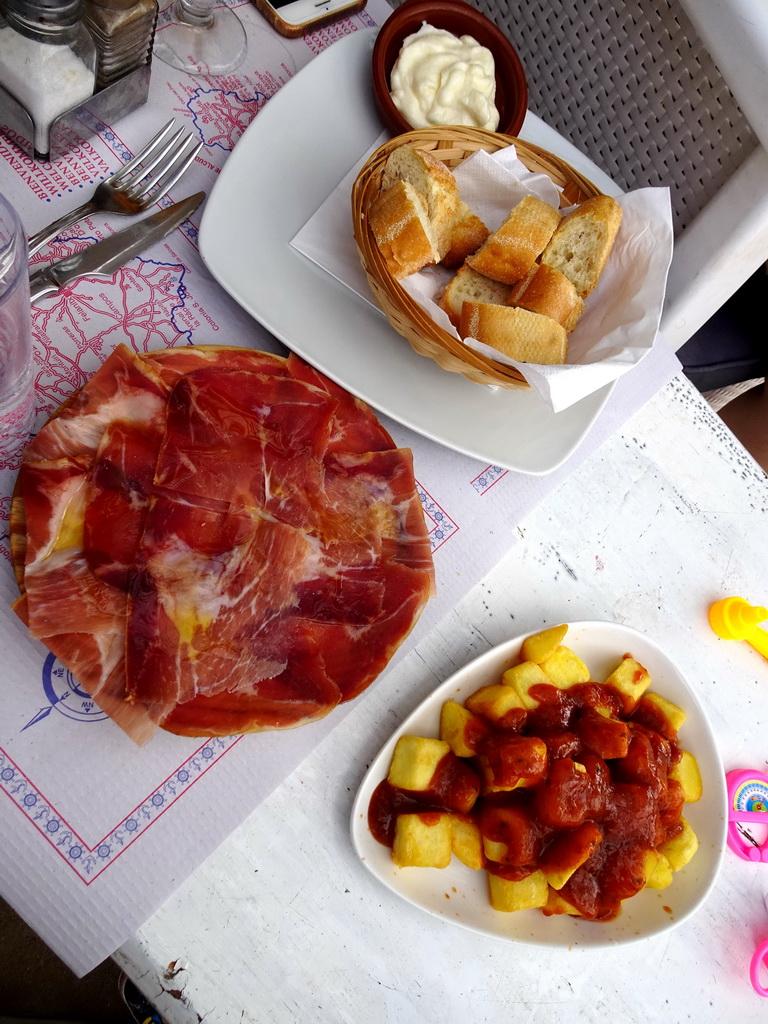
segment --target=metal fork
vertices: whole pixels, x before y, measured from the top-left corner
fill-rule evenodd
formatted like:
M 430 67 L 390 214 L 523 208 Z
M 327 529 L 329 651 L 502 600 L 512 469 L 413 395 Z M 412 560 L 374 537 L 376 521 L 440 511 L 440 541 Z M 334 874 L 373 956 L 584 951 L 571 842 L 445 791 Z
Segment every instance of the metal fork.
M 92 197 L 84 204 L 54 221 L 28 239 L 29 257 L 35 253 L 64 230 L 92 212 L 100 211 L 125 215 L 132 215 L 141 212 L 167 192 L 185 172 L 202 146 L 202 142 L 181 128 L 166 142 L 175 122 L 174 117 L 161 130 L 134 158 L 103 180 L 97 187 Z

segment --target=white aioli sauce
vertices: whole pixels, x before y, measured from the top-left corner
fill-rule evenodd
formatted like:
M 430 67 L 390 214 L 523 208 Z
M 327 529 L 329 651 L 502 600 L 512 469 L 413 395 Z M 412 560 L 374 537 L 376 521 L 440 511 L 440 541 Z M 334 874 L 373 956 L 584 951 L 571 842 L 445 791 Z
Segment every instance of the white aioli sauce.
M 495 131 L 499 123 L 499 115 L 495 105 L 495 85 L 494 60 L 490 51 L 468 35 L 457 37 L 447 31 L 436 29 L 424 22 L 419 30 L 405 39 L 391 75 L 391 93 L 394 104 L 413 128 L 423 128 L 435 125 L 467 125 Z

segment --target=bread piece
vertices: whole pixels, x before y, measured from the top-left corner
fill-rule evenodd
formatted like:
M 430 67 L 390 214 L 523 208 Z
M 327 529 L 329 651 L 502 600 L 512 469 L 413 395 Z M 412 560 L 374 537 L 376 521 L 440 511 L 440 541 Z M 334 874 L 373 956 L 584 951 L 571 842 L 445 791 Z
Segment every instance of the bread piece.
M 473 268 L 486 276 L 510 285 L 514 284 L 525 276 L 547 245 L 560 222 L 561 216 L 555 208 L 533 196 L 526 196 L 513 209 L 505 221 L 467 261 Z
M 458 209 L 451 228 L 449 249 L 443 257 L 441 261 L 444 266 L 451 268 L 460 267 L 466 257 L 472 254 L 485 242 L 489 235 L 489 230 L 483 222 L 470 208 L 463 200 L 459 200 Z
M 459 327 L 463 302 L 468 301 L 478 303 L 506 304 L 509 291 L 509 286 L 485 277 L 465 264 L 457 272 L 448 283 L 441 296 L 438 304 L 446 312 L 454 326 Z
M 551 318 L 520 308 L 503 305 L 465 302 L 463 305 L 459 331 L 462 338 L 471 337 L 488 345 L 516 360 L 546 364 L 560 364 L 565 362 L 567 353 L 567 335 L 565 329 Z
M 438 248 L 443 256 L 449 249 L 452 229 L 459 206 L 459 192 L 454 176 L 445 164 L 431 154 L 405 144 L 393 151 L 388 158 L 383 171 L 381 185 L 382 190 L 390 189 L 398 180 L 408 181 L 424 199 L 428 215 L 438 238 Z
M 575 326 L 583 310 L 583 302 L 571 281 L 557 270 L 545 264 L 535 264 L 523 280 L 514 285 L 508 295 L 507 304 L 545 315 L 557 321 L 570 333 Z
M 413 185 L 402 180 L 396 182 L 393 187 L 379 194 L 371 205 L 369 213 L 369 223 L 379 248 L 393 276 L 397 279 L 404 278 L 428 265 L 437 263 L 440 258 L 436 235 L 428 216 L 425 204 Z
M 622 214 L 621 208 L 616 200 L 608 196 L 596 196 L 585 201 L 565 216 L 542 255 L 541 262 L 557 269 L 571 281 L 582 299 L 592 291 L 598 282 L 620 227 Z

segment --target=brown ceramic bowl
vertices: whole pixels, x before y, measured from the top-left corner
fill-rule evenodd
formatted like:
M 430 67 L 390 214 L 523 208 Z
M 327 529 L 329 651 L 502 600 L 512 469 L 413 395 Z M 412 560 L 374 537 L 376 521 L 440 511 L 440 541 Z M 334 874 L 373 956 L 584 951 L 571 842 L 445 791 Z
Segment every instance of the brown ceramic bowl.
M 395 106 L 390 95 L 390 74 L 405 38 L 418 31 L 424 21 L 435 28 L 446 30 L 458 36 L 469 35 L 493 53 L 496 76 L 496 105 L 500 115 L 500 122 L 497 131 L 506 135 L 517 136 L 526 114 L 528 93 L 524 70 L 516 51 L 504 34 L 496 25 L 464 0 L 407 0 L 391 14 L 381 28 L 374 44 L 372 60 L 372 74 L 374 93 L 377 108 L 386 128 L 395 136 L 410 131 L 412 127 Z

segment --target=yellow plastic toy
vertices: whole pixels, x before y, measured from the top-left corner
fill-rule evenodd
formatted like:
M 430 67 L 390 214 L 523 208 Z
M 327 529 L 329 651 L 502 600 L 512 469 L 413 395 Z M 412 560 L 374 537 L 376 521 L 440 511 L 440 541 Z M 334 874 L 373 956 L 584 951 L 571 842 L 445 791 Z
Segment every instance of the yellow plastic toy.
M 767 659 L 768 657 L 768 631 L 759 627 L 760 623 L 768 621 L 768 608 L 751 605 L 741 597 L 729 597 L 712 604 L 709 611 L 709 622 L 714 632 L 723 639 L 745 640 Z

